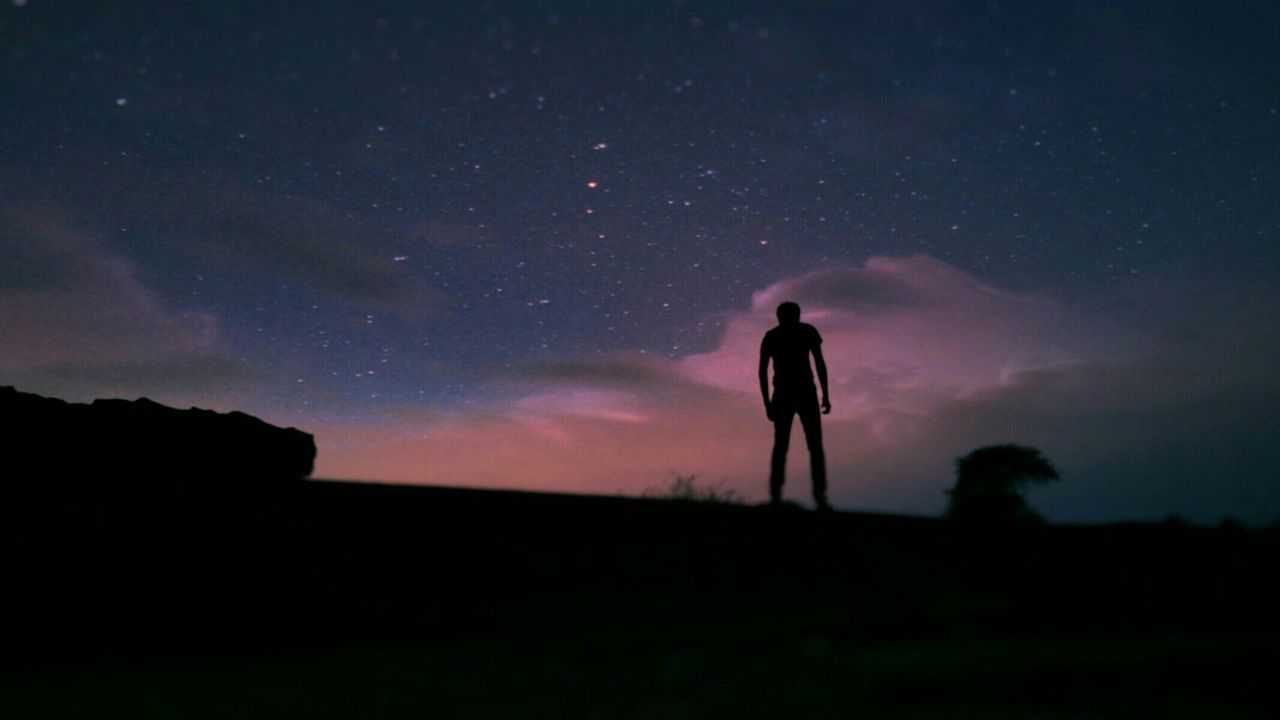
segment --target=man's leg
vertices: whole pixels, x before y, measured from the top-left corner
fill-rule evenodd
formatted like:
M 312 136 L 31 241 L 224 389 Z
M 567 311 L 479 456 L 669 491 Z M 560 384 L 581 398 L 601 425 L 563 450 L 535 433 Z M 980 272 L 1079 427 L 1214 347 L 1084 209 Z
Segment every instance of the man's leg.
M 785 466 L 794 414 L 794 410 L 784 403 L 779 403 L 776 394 L 773 402 L 774 424 L 774 445 L 772 453 L 769 483 L 770 497 L 772 503 L 777 504 L 781 502 L 782 490 L 785 479 Z
M 819 509 L 828 509 L 826 491 L 827 487 L 824 450 L 823 445 L 821 425 L 821 414 L 815 394 L 812 403 L 806 403 L 804 407 L 798 410 L 809 451 L 814 499 Z

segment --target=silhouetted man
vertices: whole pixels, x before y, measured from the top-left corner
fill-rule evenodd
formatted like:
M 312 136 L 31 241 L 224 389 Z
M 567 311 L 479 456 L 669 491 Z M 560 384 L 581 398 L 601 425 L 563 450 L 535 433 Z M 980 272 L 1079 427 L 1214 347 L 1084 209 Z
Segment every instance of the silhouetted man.
M 826 497 L 825 457 L 822 442 L 820 415 L 830 413 L 827 370 L 820 347 L 822 339 L 815 327 L 800 321 L 801 308 L 795 302 L 784 302 L 777 308 L 778 326 L 768 331 L 762 340 L 759 367 L 759 379 L 767 416 L 774 423 L 775 431 L 769 483 L 771 502 L 775 505 L 780 504 L 785 475 L 785 465 L 793 419 L 798 414 L 803 428 L 810 456 L 814 500 L 820 510 L 830 510 Z M 809 361 L 812 352 L 822 392 L 820 407 Z M 772 400 L 769 394 L 767 372 L 771 358 L 774 368 Z

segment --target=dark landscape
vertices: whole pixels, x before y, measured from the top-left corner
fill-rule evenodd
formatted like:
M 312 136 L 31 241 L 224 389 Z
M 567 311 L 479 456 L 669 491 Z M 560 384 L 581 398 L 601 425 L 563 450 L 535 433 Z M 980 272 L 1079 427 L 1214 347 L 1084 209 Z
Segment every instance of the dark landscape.
M 158 496 L 3 507 L 6 633 L 0 714 L 6 717 L 847 717 L 859 711 L 874 717 L 1272 717 L 1278 706 L 1272 683 L 1280 622 L 1276 531 L 1160 525 L 967 527 L 941 520 L 657 500 L 305 481 Z

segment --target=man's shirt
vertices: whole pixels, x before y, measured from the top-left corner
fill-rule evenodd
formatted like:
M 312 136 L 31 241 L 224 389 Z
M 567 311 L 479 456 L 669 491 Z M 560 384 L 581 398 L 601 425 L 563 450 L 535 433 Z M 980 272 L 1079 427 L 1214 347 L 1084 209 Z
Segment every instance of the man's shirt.
M 815 327 L 804 322 L 791 325 L 780 325 L 766 332 L 762 342 L 762 355 L 772 360 L 774 369 L 773 386 L 777 389 L 814 390 L 814 382 L 809 357 L 810 353 L 818 349 L 822 339 Z

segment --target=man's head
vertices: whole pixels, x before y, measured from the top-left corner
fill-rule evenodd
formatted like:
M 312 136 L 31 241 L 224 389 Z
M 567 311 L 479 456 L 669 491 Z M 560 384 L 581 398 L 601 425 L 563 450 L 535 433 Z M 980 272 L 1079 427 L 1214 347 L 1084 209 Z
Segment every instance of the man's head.
M 776 312 L 779 323 L 783 325 L 788 325 L 800 323 L 801 311 L 800 307 L 797 303 L 788 301 L 779 305 Z

